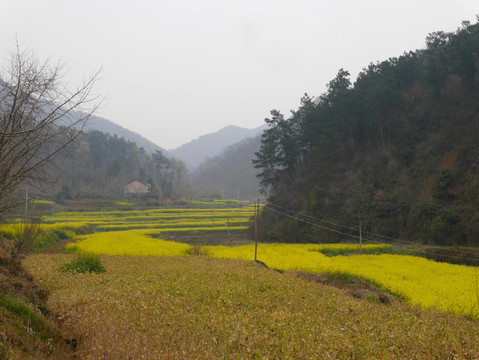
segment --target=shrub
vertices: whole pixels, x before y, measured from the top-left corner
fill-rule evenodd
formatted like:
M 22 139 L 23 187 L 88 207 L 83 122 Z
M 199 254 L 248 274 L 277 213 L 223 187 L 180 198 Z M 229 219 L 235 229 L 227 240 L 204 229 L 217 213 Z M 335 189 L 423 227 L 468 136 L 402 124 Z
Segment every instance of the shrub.
M 198 256 L 208 256 L 211 254 L 210 253 L 207 248 L 204 247 L 196 244 L 189 247 L 189 248 L 185 250 L 185 255 Z
M 99 256 L 91 254 L 80 254 L 77 258 L 70 262 L 62 266 L 61 269 L 63 271 L 75 273 L 102 273 L 107 272 L 102 264 Z

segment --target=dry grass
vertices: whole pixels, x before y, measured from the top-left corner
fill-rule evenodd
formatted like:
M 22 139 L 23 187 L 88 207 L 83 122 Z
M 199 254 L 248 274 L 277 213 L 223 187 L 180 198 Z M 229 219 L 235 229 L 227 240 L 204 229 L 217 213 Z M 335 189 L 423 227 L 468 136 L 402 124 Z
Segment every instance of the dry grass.
M 414 256 L 384 254 L 380 255 L 358 255 L 329 257 L 319 252 L 330 248 L 336 251 L 357 249 L 357 245 L 345 244 L 259 244 L 256 257 L 271 268 L 283 271 L 300 270 L 313 273 L 340 273 L 363 278 L 380 286 L 412 303 L 425 307 L 431 307 L 457 313 L 478 320 L 479 316 L 478 288 L 477 284 L 478 272 L 477 268 L 441 263 Z M 178 256 L 189 252 L 191 246 L 181 243 L 152 238 L 152 230 L 130 230 L 113 232 L 100 232 L 82 237 L 78 242 L 66 245 L 66 247 L 81 252 L 110 255 Z M 204 252 L 214 257 L 248 260 L 254 260 L 254 244 L 236 246 L 202 246 Z M 369 245 L 363 249 L 371 248 L 377 250 L 377 246 Z
M 77 356 L 82 359 L 215 359 L 237 358 L 294 359 L 338 358 L 464 359 L 479 358 L 479 334 L 476 323 L 441 311 L 423 310 L 395 301 L 387 305 L 366 298 L 360 299 L 334 287 L 299 278 L 293 273 L 279 273 L 251 262 L 237 260 L 196 257 L 152 257 L 110 256 L 101 257 L 107 271 L 103 274 L 72 274 L 59 272 L 58 268 L 72 259 L 71 255 L 31 255 L 25 262 L 26 267 L 32 272 L 37 282 L 50 291 L 49 306 L 59 317 L 63 333 L 78 343 Z

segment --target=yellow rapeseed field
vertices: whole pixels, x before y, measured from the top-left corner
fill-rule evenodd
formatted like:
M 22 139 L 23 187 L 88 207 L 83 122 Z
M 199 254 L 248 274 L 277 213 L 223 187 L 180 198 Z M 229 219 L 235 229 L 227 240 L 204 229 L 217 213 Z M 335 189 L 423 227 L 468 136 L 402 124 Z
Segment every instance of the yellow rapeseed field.
M 133 229 L 164 229 L 179 228 L 179 231 L 193 231 L 197 230 L 210 231 L 214 228 L 219 231 L 230 227 L 230 231 L 244 230 L 251 221 L 251 217 L 254 213 L 254 207 L 235 208 L 199 209 L 160 209 L 140 210 L 122 211 L 118 210 L 114 211 L 70 212 L 59 212 L 52 215 L 43 216 L 42 221 L 47 224 L 53 224 L 61 222 L 69 224 L 82 223 L 87 223 L 96 227 L 98 231 L 119 231 Z
M 433 307 L 475 318 L 479 318 L 478 268 L 448 264 L 412 256 L 383 254 L 379 255 L 358 255 L 327 257 L 319 252 L 322 248 L 335 247 L 358 246 L 341 244 L 330 245 L 304 244 L 259 244 L 258 249 L 258 258 L 270 267 L 281 271 L 298 270 L 316 273 L 329 272 L 345 273 L 361 277 L 377 284 L 387 290 L 402 297 L 411 303 L 427 307 Z M 86 236 L 80 241 L 68 246 L 78 251 L 114 255 L 158 255 L 170 256 L 183 255 L 189 246 L 184 244 L 152 238 L 153 230 L 130 230 L 121 232 L 99 233 Z M 247 260 L 254 260 L 254 244 L 238 246 L 204 246 L 207 253 L 213 257 Z M 366 245 L 366 247 L 373 247 L 378 245 Z

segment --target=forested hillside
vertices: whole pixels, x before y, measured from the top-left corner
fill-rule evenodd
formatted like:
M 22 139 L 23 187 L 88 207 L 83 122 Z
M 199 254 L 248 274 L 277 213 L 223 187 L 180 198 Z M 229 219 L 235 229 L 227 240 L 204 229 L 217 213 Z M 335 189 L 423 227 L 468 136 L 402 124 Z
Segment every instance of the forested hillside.
M 161 147 L 148 140 L 139 134 L 125 128 L 107 119 L 97 116 L 92 116 L 89 121 L 86 127 L 87 131 L 100 131 L 107 134 L 121 138 L 124 138 L 129 141 L 136 143 L 138 147 L 142 147 L 149 153 L 153 153 L 157 150 L 162 152 L 165 155 L 167 155 L 167 151 Z
M 348 71 L 341 69 L 317 102 L 307 95 L 302 98 L 300 106 L 289 118 L 274 109 L 266 121 L 268 128 L 262 136 L 261 147 L 254 160 L 263 189 L 269 196 L 269 205 L 263 212 L 260 229 L 263 240 L 294 242 L 311 242 L 338 239 L 341 235 L 320 229 L 318 219 L 358 229 L 360 222 L 366 237 L 372 233 L 426 243 L 479 245 L 479 81 L 477 72 L 479 64 L 479 24 L 465 23 L 454 33 L 436 32 L 426 37 L 426 48 L 366 66 L 352 84 Z M 341 232 L 350 230 L 327 225 Z M 316 225 L 306 224 L 300 218 Z
M 181 161 L 165 156 L 160 150 L 150 154 L 133 142 L 98 131 L 90 131 L 81 134 L 79 138 L 69 149 L 64 159 L 57 161 L 52 177 L 58 180 L 50 191 L 55 195 L 57 201 L 87 197 L 108 197 L 123 196 L 123 187 L 132 181 L 136 180 L 150 185 L 151 192 L 158 198 L 167 199 L 179 199 L 185 194 L 188 175 L 186 167 Z
M 230 146 L 219 155 L 207 160 L 199 166 L 197 170 L 192 173 L 191 182 L 192 189 L 200 196 L 209 196 L 214 195 L 232 199 L 236 199 L 239 195 L 240 200 L 253 200 L 257 198 L 259 194 L 259 182 L 256 176 L 258 172 L 251 164 L 251 160 L 254 156 L 254 152 L 259 151 L 261 136 L 257 135 Z

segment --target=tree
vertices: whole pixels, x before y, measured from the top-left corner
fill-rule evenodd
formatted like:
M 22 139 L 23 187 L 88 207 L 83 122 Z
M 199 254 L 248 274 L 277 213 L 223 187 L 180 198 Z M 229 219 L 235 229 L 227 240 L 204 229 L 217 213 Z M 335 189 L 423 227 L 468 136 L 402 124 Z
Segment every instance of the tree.
M 268 124 L 268 128 L 262 133 L 260 150 L 254 154 L 256 158 L 252 160 L 254 168 L 262 170 L 257 176 L 260 180 L 261 190 L 264 194 L 270 186 L 274 188 L 278 182 L 283 177 L 293 177 L 295 170 L 299 164 L 300 160 L 302 147 L 299 143 L 302 127 L 300 122 L 301 116 L 300 112 L 293 113 L 290 118 L 285 119 L 283 114 L 277 110 L 271 110 L 272 117 L 264 120 Z M 307 94 L 303 98 L 303 103 L 311 102 Z
M 335 78 L 335 79 L 331 80 L 327 85 L 327 93 L 321 96 L 321 100 L 326 103 L 330 105 L 335 104 L 337 99 L 341 96 L 345 94 L 351 87 L 351 83 L 349 77 L 350 77 L 350 73 L 341 68 Z
M 42 62 L 38 60 L 33 51 L 21 49 L 17 42 L 15 50 L 11 53 L 11 57 L 0 78 L 0 216 L 18 205 L 18 192 L 23 185 L 44 183 L 48 178 L 47 165 L 51 164 L 79 135 L 90 117 L 99 105 L 99 98 L 91 92 L 98 78 L 98 72 L 70 92 L 63 80 L 65 75 L 62 64 L 52 64 L 50 60 Z

